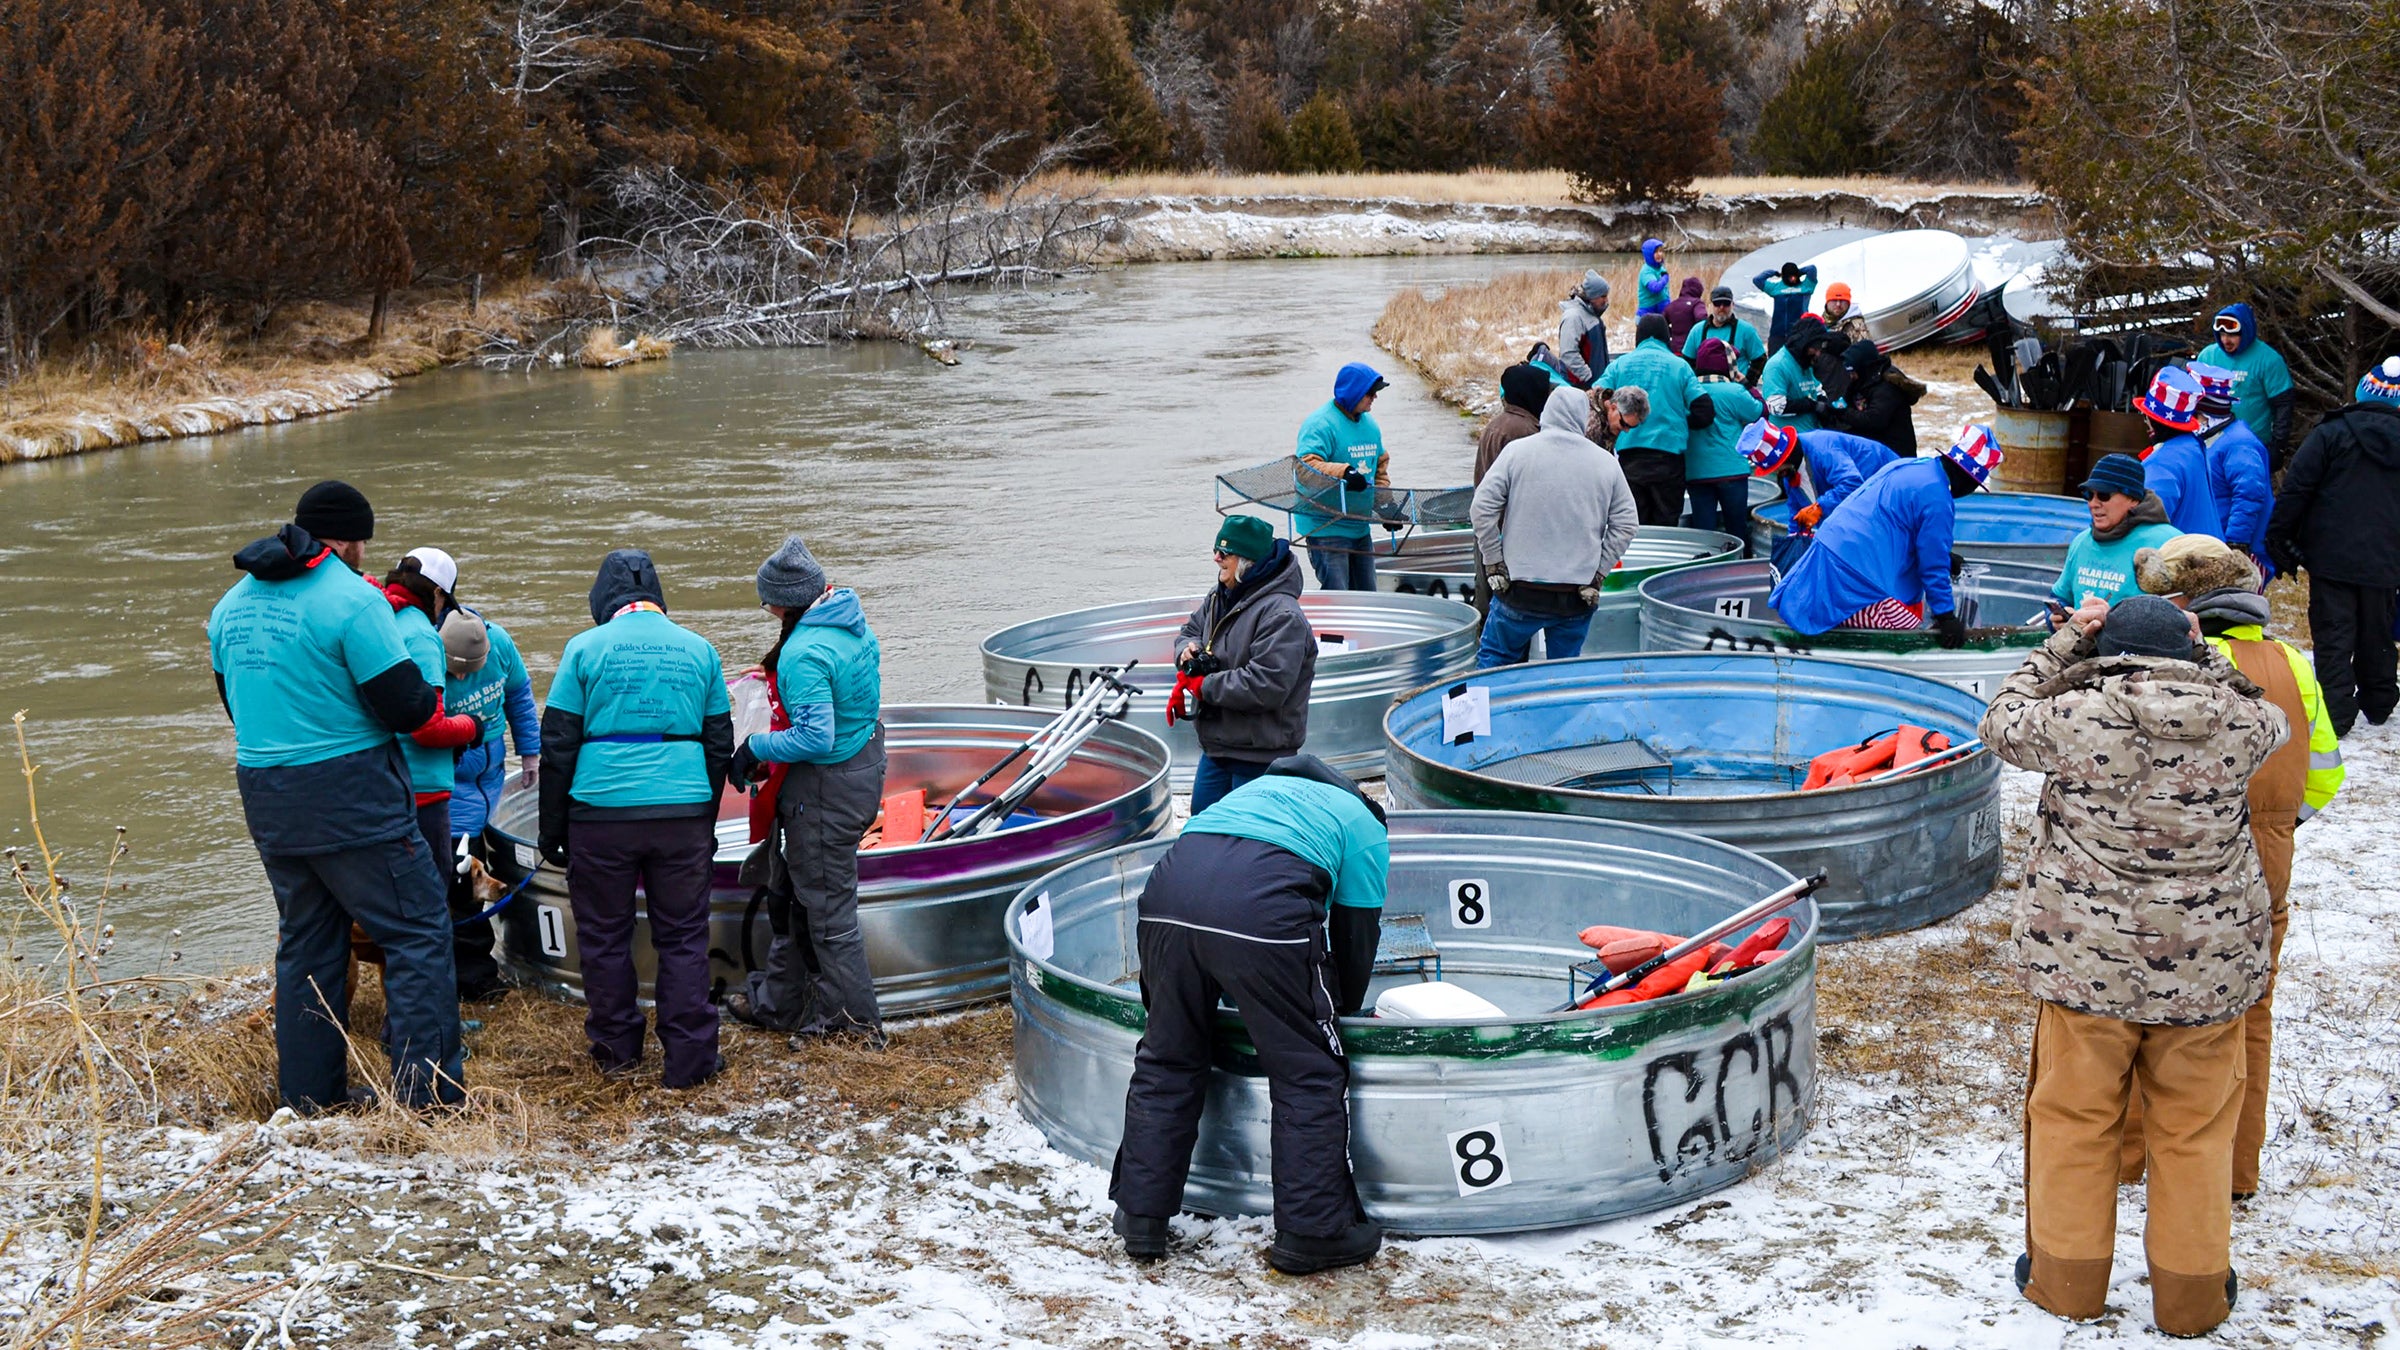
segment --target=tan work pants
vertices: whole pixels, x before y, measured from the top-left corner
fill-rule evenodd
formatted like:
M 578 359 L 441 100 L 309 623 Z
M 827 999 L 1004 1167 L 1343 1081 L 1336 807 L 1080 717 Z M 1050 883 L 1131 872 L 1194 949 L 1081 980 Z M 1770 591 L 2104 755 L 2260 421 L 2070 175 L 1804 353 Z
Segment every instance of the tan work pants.
M 2150 1165 L 2145 1240 L 2156 1325 L 2172 1335 L 2198 1335 L 2229 1315 L 2225 1286 L 2230 1267 L 2232 1151 L 2245 1081 L 2242 1020 L 2201 1027 L 2146 1025 L 2080 1013 L 2046 1002 L 2040 1006 L 2026 1106 L 2025 1176 L 2031 1301 L 2061 1316 L 2090 1319 L 2104 1310 L 2115 1240 L 2120 1142 L 2129 1087 L 2144 1104 Z
M 2271 899 L 2271 967 L 2267 992 L 2241 1019 L 2245 1039 L 2246 1079 L 2240 1123 L 2235 1137 L 2231 1191 L 2245 1197 L 2259 1190 L 2261 1157 L 2267 1133 L 2267 1113 L 2273 1033 L 2272 1010 L 2274 983 L 2289 922 L 2287 896 L 2292 863 L 2296 820 L 2270 821 L 2253 817 L 2253 835 Z M 2120 1181 L 2124 1184 L 2138 1184 L 2144 1175 L 2145 1143 L 2140 1101 L 2129 1093 L 2121 1156 Z

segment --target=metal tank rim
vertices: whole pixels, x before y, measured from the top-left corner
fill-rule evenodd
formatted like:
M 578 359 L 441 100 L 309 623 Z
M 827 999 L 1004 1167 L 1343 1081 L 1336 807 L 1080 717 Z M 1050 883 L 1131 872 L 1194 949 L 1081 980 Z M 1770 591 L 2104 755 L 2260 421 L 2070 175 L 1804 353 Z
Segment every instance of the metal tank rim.
M 1834 653 L 1893 656 L 1921 653 L 1947 655 L 2015 650 L 2028 653 L 2048 639 L 2049 629 L 2039 624 L 1983 625 L 1987 629 L 2006 629 L 2005 637 L 1970 638 L 1962 649 L 1943 649 L 1929 630 L 1830 630 L 1822 634 L 1803 634 L 1776 621 L 1751 618 L 1726 619 L 1651 591 L 1653 583 L 1678 584 L 1703 571 L 1722 573 L 1735 568 L 1752 569 L 1743 575 L 1743 581 L 1753 580 L 1771 566 L 1764 560 L 1754 559 L 1705 564 L 1672 570 L 1644 580 L 1640 589 L 1645 609 L 1654 606 L 1719 622 L 1736 622 L 1764 629 L 1777 638 Z M 2013 575 L 2048 572 L 2054 581 L 2058 569 L 2019 563 L 1984 563 L 1987 568 L 2010 569 L 2011 580 L 2036 579 Z M 1846 659 L 1836 656 L 1820 659 Z
M 2082 501 L 2059 494 L 2013 491 L 1984 491 L 1960 500 L 1960 508 L 1978 502 L 1999 510 L 2047 511 L 2052 518 L 2072 515 L 2073 519 L 2046 520 L 2029 514 L 2024 526 L 2051 524 L 2067 528 L 2067 536 L 2055 543 L 1967 538 L 1969 527 L 2004 524 L 1978 506 L 1976 520 L 1960 519 L 1954 549 L 1967 560 L 2031 566 L 2062 566 L 2076 533 L 2088 527 L 2088 513 Z M 1772 543 L 1788 533 L 1788 518 L 1782 498 L 1752 507 L 1751 522 Z

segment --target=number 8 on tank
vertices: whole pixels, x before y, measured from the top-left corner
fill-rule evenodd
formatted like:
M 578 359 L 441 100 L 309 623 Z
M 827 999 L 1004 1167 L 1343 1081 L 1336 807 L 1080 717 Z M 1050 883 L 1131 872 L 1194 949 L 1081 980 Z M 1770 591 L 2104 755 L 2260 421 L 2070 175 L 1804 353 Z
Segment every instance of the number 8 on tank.
M 1448 885 L 1451 918 L 1454 928 L 1476 929 L 1489 927 L 1491 919 L 1488 883 L 1481 879 L 1451 880 Z
M 1457 1131 L 1448 1135 L 1450 1160 L 1460 1197 L 1510 1184 L 1511 1179 L 1499 1122 L 1494 1122 Z

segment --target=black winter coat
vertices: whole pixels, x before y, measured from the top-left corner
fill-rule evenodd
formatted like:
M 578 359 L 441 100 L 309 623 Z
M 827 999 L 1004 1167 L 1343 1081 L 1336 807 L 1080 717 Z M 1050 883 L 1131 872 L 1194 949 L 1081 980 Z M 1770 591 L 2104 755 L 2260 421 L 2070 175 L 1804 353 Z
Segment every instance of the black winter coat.
M 1926 391 L 1924 386 L 1886 367 L 1881 372 L 1855 379 L 1848 393 L 1849 410 L 1842 420 L 1843 428 L 1856 435 L 1881 443 L 1903 457 L 1916 457 L 1918 450 L 1911 409 Z
M 2318 425 L 2291 460 L 2276 498 L 2265 541 L 2270 556 L 2284 566 L 2291 560 L 2325 580 L 2359 586 L 2400 588 L 2400 408 L 2378 403 L 2356 403 L 2338 410 Z
M 1183 625 L 1175 644 L 1177 653 L 1195 642 L 1224 666 L 1204 677 L 1200 713 L 1193 724 L 1202 749 L 1210 757 L 1263 763 L 1298 752 L 1305 740 L 1318 641 L 1300 603 L 1302 569 L 1287 545 L 1279 540 L 1273 553 L 1258 562 L 1229 597 L 1224 587 L 1214 588 Z

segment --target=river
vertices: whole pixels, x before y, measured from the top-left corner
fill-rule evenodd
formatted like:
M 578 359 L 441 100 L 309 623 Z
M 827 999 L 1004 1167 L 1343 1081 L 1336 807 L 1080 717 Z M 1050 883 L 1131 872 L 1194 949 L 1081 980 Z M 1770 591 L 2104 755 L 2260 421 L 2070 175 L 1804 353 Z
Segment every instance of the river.
M 838 582 L 856 587 L 883 642 L 887 701 L 977 700 L 980 639 L 1007 623 L 1064 609 L 1203 589 L 1213 579 L 1214 473 L 1288 454 L 1297 422 L 1327 397 L 1338 365 L 1364 359 L 1394 377 L 1376 408 L 1401 486 L 1462 484 L 1472 468 L 1471 426 L 1369 339 L 1371 324 L 1395 289 L 1620 259 L 1442 257 L 1170 264 L 1109 271 L 1029 294 L 972 296 L 956 309 L 962 363 L 948 369 L 897 343 L 796 350 L 687 353 L 622 371 L 444 372 L 413 379 L 376 404 L 331 418 L 0 469 L 6 611 L 0 622 L 0 712 L 27 710 L 46 833 L 88 902 L 113 826 L 129 828 L 128 891 L 109 898 L 118 975 L 173 964 L 211 971 L 264 960 L 273 949 L 273 903 L 240 819 L 230 733 L 212 689 L 203 625 L 211 605 L 236 578 L 229 554 L 284 519 L 307 483 L 339 476 L 365 489 L 379 510 L 368 562 L 377 575 L 410 546 L 437 544 L 461 559 L 460 596 L 509 628 L 542 690 L 566 640 L 589 624 L 586 594 L 600 555 L 624 545 L 653 552 L 675 617 L 717 643 L 730 670 L 752 662 L 773 637 L 752 589 L 755 565 L 787 532 L 801 533 Z M 0 839 L 29 841 L 14 771 L 0 809 Z

